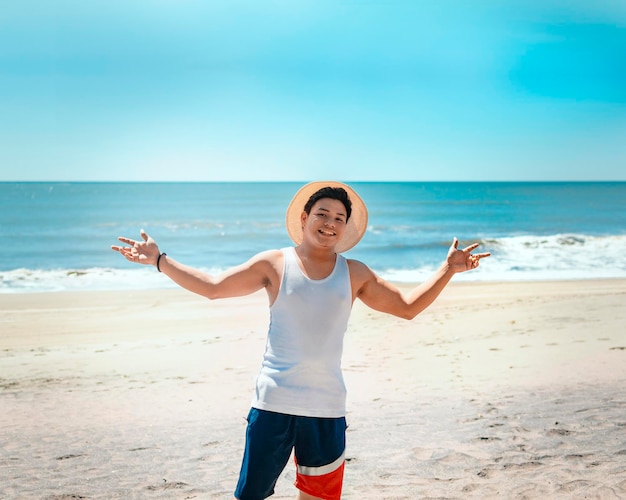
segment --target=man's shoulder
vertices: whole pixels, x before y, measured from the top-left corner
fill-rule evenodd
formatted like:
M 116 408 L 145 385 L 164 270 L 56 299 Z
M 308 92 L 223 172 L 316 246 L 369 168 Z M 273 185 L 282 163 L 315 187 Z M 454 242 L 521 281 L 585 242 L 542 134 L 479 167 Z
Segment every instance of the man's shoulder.
M 252 259 L 252 260 L 260 262 L 264 262 L 273 263 L 283 259 L 283 249 L 270 249 L 268 250 L 262 251 L 256 254 Z
M 365 279 L 368 277 L 373 275 L 372 271 L 367 265 L 360 261 L 353 259 L 346 259 L 350 273 L 352 279 L 358 278 Z

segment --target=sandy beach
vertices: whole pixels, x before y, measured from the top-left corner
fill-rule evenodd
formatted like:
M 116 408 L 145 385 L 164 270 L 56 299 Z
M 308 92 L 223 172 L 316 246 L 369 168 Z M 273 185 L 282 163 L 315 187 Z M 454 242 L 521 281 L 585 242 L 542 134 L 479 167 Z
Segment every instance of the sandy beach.
M 411 322 L 375 313 L 356 302 L 345 344 L 344 367 L 348 393 L 348 444 L 344 499 L 355 499 L 626 498 L 626 280 L 451 284 L 432 307 Z M 180 289 L 116 292 L 70 292 L 0 295 L 0 499 L 180 499 L 231 498 L 237 478 L 252 388 L 260 364 L 268 322 L 267 299 L 263 292 L 244 298 L 210 302 Z M 275 499 L 295 498 L 291 463 L 277 484 Z

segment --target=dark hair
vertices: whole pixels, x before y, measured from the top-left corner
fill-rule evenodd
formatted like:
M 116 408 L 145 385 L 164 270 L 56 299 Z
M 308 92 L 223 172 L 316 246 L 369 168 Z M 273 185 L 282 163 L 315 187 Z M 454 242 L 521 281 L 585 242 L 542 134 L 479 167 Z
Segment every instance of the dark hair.
M 311 196 L 304 207 L 304 211 L 309 214 L 314 204 L 321 199 L 330 198 L 342 202 L 346 210 L 346 222 L 350 217 L 353 206 L 346 190 L 340 187 L 331 187 L 327 186 L 320 189 Z

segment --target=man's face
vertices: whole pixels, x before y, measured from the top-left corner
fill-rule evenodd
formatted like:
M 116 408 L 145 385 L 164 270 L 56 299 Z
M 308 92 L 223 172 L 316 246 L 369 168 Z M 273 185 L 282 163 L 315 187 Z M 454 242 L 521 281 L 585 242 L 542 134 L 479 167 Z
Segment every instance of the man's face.
M 314 242 L 322 246 L 329 247 L 335 246 L 340 240 L 345 230 L 347 219 L 346 209 L 342 202 L 338 200 L 328 198 L 324 198 L 319 200 L 313 205 L 309 214 L 303 211 L 302 218 L 304 239 L 309 238 Z

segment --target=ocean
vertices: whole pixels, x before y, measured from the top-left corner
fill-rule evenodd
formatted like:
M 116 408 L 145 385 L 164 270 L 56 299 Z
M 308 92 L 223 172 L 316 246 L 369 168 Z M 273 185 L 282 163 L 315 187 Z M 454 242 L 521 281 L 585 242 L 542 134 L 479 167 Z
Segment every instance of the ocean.
M 300 183 L 81 183 L 36 182 L 30 183 L 0 183 L 0 294 L 68 290 L 121 290 L 175 287 L 152 267 L 133 265 L 109 248 L 121 235 L 137 238 L 141 227 L 157 240 L 160 249 L 179 261 L 215 273 L 243 262 L 259 251 L 291 245 L 284 226 L 285 209 Z M 356 182 L 352 184 L 369 207 L 369 229 L 360 244 L 345 255 L 363 261 L 385 278 L 398 282 L 422 282 L 442 261 L 455 235 L 463 246 L 475 241 L 480 242 L 479 250 L 493 253 L 477 270 L 456 276 L 454 280 L 507 281 L 607 278 L 626 277 L 626 182 L 408 182 L 400 183 Z

